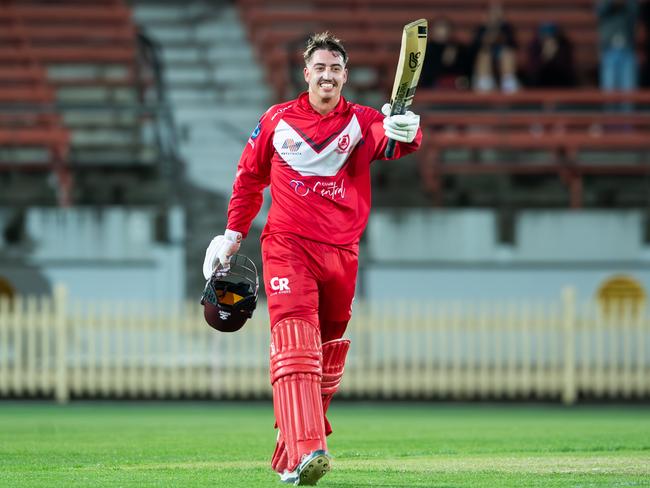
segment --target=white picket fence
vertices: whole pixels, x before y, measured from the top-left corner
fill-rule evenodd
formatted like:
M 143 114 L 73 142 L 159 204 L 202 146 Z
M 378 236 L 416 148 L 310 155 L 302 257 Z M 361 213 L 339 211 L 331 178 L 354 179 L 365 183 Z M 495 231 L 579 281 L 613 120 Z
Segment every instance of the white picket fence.
M 574 292 L 568 288 L 557 302 L 466 303 L 462 302 L 357 303 L 347 334 L 352 342 L 340 396 L 375 398 L 556 398 L 571 404 L 582 396 L 623 398 L 650 396 L 650 318 L 646 310 L 622 303 L 605 314 L 596 303 L 577 304 Z M 93 303 L 67 300 L 65 288 L 57 287 L 53 297 L 16 297 L 12 302 L 0 300 L 0 397 L 51 396 L 61 403 L 77 397 L 108 398 L 181 398 L 185 397 L 250 398 L 270 396 L 268 373 L 269 326 L 265 306 L 261 304 L 253 319 L 237 334 L 216 333 L 203 322 L 202 309 L 197 303 L 173 304 L 97 302 Z

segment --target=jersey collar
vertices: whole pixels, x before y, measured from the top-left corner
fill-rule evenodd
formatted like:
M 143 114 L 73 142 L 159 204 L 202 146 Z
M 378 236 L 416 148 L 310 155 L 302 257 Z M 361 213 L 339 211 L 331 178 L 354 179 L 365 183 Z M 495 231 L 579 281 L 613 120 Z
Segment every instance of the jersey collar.
M 311 105 L 309 101 L 309 93 L 305 90 L 298 98 L 298 105 L 304 110 L 315 114 L 320 115 Z M 336 107 L 329 113 L 323 117 L 339 114 L 345 111 L 348 107 L 348 103 L 346 99 L 341 95 L 340 99 Z

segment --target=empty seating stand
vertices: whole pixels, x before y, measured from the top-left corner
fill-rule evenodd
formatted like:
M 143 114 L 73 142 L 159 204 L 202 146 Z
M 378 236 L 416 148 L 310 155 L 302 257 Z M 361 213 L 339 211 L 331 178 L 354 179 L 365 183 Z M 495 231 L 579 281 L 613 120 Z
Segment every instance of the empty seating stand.
M 33 53 L 29 41 L 25 36 L 18 18 L 10 14 L 7 8 L 0 15 L 1 22 L 0 37 L 3 47 L 0 51 L 0 146 L 2 150 L 0 156 L 0 172 L 11 172 L 40 171 L 53 172 L 56 176 L 59 204 L 66 205 L 70 203 L 71 181 L 68 162 L 70 136 L 68 131 L 62 126 L 61 117 L 52 111 L 55 98 L 54 88 L 48 82 L 45 69 Z
M 58 2 L 34 1 L 13 1 L 0 10 L 0 25 L 13 24 L 13 30 L 0 29 L 0 40 L 4 47 L 0 48 L 0 59 L 4 62 L 14 60 L 22 55 L 14 49 L 13 44 L 22 43 L 29 48 L 31 56 L 47 70 L 48 79 L 57 88 L 68 86 L 81 87 L 89 85 L 133 85 L 137 69 L 136 35 L 129 8 L 122 1 L 106 0 L 91 2 L 64 0 Z
M 575 208 L 583 205 L 583 179 L 587 176 L 650 176 L 650 92 L 618 93 L 605 93 L 594 89 L 577 91 L 525 91 L 511 95 L 494 94 L 444 93 L 422 89 L 417 96 L 417 110 L 422 114 L 422 127 L 426 134 L 422 150 L 418 154 L 423 183 L 437 204 L 443 203 L 443 178 L 448 175 L 482 175 L 489 174 L 536 175 L 545 174 L 558 176 L 568 187 L 570 205 Z M 512 157 L 487 161 L 481 158 L 481 151 L 486 149 L 509 152 Z M 608 159 L 592 161 L 580 156 L 587 151 L 605 152 Z M 639 157 L 633 162 L 622 162 L 616 153 L 635 152 Z M 462 150 L 463 156 L 456 155 L 451 162 L 444 157 L 450 150 Z M 542 151 L 546 156 L 540 160 L 532 157 L 529 151 Z
M 1 147 L 46 146 L 49 150 L 49 165 L 56 168 L 61 183 L 60 202 L 70 202 L 71 179 L 67 170 L 64 177 L 61 168 L 82 167 L 91 157 L 116 146 L 115 139 L 97 136 L 98 132 L 115 130 L 115 117 L 98 117 L 91 109 L 115 110 L 121 105 L 132 105 L 142 98 L 142 86 L 150 81 L 139 71 L 137 37 L 130 9 L 122 0 L 100 0 L 89 2 L 78 0 L 49 1 L 45 0 L 5 0 L 0 5 L 0 102 L 2 108 Z M 43 162 L 2 161 L 4 171 L 31 168 L 46 168 Z M 129 137 L 138 132 L 140 122 L 137 114 L 131 118 L 134 123 L 125 129 Z
M 0 113 L 0 145 L 9 157 L 0 159 L 0 172 L 21 171 L 52 171 L 56 177 L 58 188 L 57 198 L 60 205 L 66 206 L 71 203 L 71 188 L 72 182 L 68 162 L 68 156 L 70 137 L 69 131 L 62 126 L 60 118 L 57 114 L 49 113 L 28 112 L 10 114 Z M 38 148 L 46 152 L 45 157 L 38 156 Z

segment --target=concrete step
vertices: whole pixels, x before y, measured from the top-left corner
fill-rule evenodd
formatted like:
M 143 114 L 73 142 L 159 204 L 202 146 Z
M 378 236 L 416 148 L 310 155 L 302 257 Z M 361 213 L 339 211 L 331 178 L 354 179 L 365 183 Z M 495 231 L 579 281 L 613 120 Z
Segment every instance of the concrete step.
M 208 48 L 206 53 L 205 58 L 212 62 L 236 64 L 241 65 L 251 63 L 251 69 L 255 69 L 262 71 L 258 64 L 255 54 L 248 44 L 240 44 L 233 46 L 226 43 L 219 42 L 214 44 Z
M 238 158 L 247 142 L 248 134 L 231 128 L 218 127 L 214 127 L 203 132 L 198 132 L 195 130 L 188 131 L 188 138 L 183 140 L 186 141 L 188 146 L 207 148 L 212 147 L 216 150 L 229 146 L 233 147 L 232 152 L 237 154 Z
M 175 108 L 174 112 L 177 123 L 187 123 L 198 124 L 209 123 L 216 120 L 219 105 L 216 103 L 211 105 L 197 106 L 179 106 Z
M 194 39 L 184 40 L 183 39 L 177 40 L 171 39 L 159 43 L 160 47 L 164 50 L 169 49 L 186 50 L 191 49 L 203 49 L 207 50 L 211 47 L 212 43 L 210 42 L 199 41 Z
M 186 156 L 198 157 L 200 162 L 204 160 L 206 154 L 222 154 L 227 153 L 233 160 L 238 161 L 244 146 L 246 143 L 244 139 L 228 130 L 220 129 L 221 130 L 214 129 L 211 139 L 204 137 L 202 143 L 195 139 L 189 139 L 181 141 L 179 145 L 179 151 Z
M 203 73 L 198 69 L 192 68 L 187 68 L 185 64 L 182 69 L 174 69 L 174 66 L 166 71 L 166 82 L 169 90 L 223 91 L 228 90 L 240 91 L 250 95 L 255 98 L 259 98 L 255 92 L 262 90 L 263 94 L 268 95 L 268 89 L 261 78 L 261 74 L 250 72 L 239 73 L 235 70 L 220 71 L 219 67 L 213 69 Z M 240 77 L 236 76 L 239 74 L 243 75 Z
M 247 65 L 250 69 L 262 71 L 258 64 L 253 52 L 248 46 L 242 46 L 230 47 L 226 45 L 217 45 L 210 47 L 205 47 L 197 43 L 185 43 L 180 48 L 178 44 L 163 47 L 162 52 L 162 57 L 166 67 L 172 68 L 190 66 L 199 64 L 203 66 L 213 66 L 222 64 L 231 65 Z
M 187 157 L 191 157 L 196 166 L 207 170 L 225 172 L 234 177 L 237 164 L 240 158 L 243 145 L 238 142 L 225 148 L 224 145 L 207 144 L 203 145 L 181 144 L 179 149 L 182 154 Z M 216 170 L 212 167 L 217 166 Z
M 116 111 L 110 110 L 98 111 L 66 109 L 62 111 L 63 123 L 69 127 L 82 127 L 86 125 L 95 126 L 135 126 L 140 123 L 137 115 L 132 111 Z
M 228 10 L 221 5 L 217 5 L 216 2 L 194 1 L 184 2 L 176 2 L 168 1 L 164 3 L 158 0 L 152 4 L 148 4 L 141 0 L 137 0 L 134 10 L 134 17 L 137 22 L 152 25 L 167 25 L 183 23 L 189 23 L 196 24 L 202 22 L 210 21 L 215 18 L 221 18 L 223 10 Z
M 119 87 L 100 87 L 92 86 L 90 87 L 61 87 L 56 89 L 56 98 L 58 103 L 127 103 L 131 104 L 136 103 L 138 99 L 137 90 L 133 88 Z
M 257 108 L 248 109 L 244 107 L 215 105 L 214 109 L 210 111 L 210 117 L 208 118 L 198 113 L 194 119 L 195 114 L 191 112 L 187 113 L 183 113 L 184 122 L 192 127 L 199 133 L 215 129 L 219 129 L 225 127 L 236 128 L 246 133 L 246 137 L 254 129 L 258 122 L 261 115 Z
M 195 38 L 202 41 L 227 43 L 231 45 L 243 44 L 247 44 L 246 32 L 238 25 L 225 22 L 212 22 L 196 26 Z
M 105 128 L 91 130 L 75 129 L 71 131 L 72 144 L 87 145 L 107 145 L 111 144 L 120 145 L 138 144 L 143 139 L 143 134 L 138 131 Z
M 157 163 L 157 154 L 155 148 L 147 147 L 135 148 L 123 147 L 125 148 L 115 147 L 108 148 L 78 147 L 73 145 L 71 149 L 71 154 L 70 158 L 73 163 L 84 166 L 88 166 L 109 164 L 113 166 L 121 164 L 127 166 L 131 166 L 135 164 L 146 166 Z
M 153 39 L 163 45 L 169 42 L 191 42 L 195 40 L 196 36 L 194 30 L 181 25 L 155 25 L 147 24 L 145 27 L 147 34 Z
M 204 49 L 201 45 L 193 43 L 188 43 L 183 46 L 173 45 L 164 45 L 161 51 L 162 60 L 166 67 L 170 67 L 175 63 L 191 63 L 189 62 L 201 63 L 204 58 Z
M 218 102 L 222 98 L 220 93 L 217 93 L 213 91 L 205 90 L 198 90 L 195 88 L 176 88 L 171 86 L 168 92 L 169 99 L 173 107 L 186 105 L 203 104 L 212 105 Z
M 242 69 L 242 65 L 232 65 L 224 64 L 214 68 L 213 74 L 216 81 L 224 83 L 235 83 L 238 85 L 243 82 L 248 83 L 254 83 L 259 84 L 263 82 L 263 75 L 260 69 Z
M 202 92 L 197 93 L 194 89 L 181 88 L 169 90 L 169 98 L 174 110 L 180 107 L 195 107 L 203 104 L 226 103 L 240 103 L 249 106 L 255 105 L 266 107 L 270 104 L 270 96 L 267 90 L 260 89 L 257 87 L 248 91 L 234 88 L 223 87 L 217 92 Z
M 47 73 L 48 79 L 54 81 L 79 80 L 122 80 L 127 79 L 129 71 L 127 66 L 110 64 L 104 65 L 86 64 L 88 65 L 68 64 L 57 64 L 47 66 Z
M 16 147 L 16 148 L 9 147 L 1 149 L 0 154 L 0 163 L 19 164 L 51 164 L 51 158 L 50 151 L 45 148 L 28 148 Z
M 157 22 L 173 21 L 184 18 L 187 14 L 187 6 L 180 4 L 168 4 L 166 5 L 161 3 L 154 5 L 147 5 L 139 2 L 134 7 L 133 11 L 136 22 L 140 23 L 153 24 Z
M 263 114 L 267 107 L 260 109 L 257 104 L 252 105 L 232 104 L 219 104 L 219 111 L 217 114 L 218 119 L 222 119 L 230 121 L 240 121 L 253 122 L 256 124 L 259 119 Z
M 148 0 L 141 0 L 149 7 L 138 9 L 136 17 L 141 20 L 147 30 L 161 45 L 169 98 L 179 134 L 179 152 L 186 162 L 186 172 L 191 184 L 213 193 L 229 195 L 239 159 L 248 137 L 271 102 L 272 96 L 248 42 L 246 32 L 235 8 L 230 4 L 215 4 L 211 2 L 188 2 L 196 7 L 193 13 L 176 10 L 166 5 L 185 6 L 179 2 L 160 2 L 161 8 L 150 7 Z M 201 6 L 207 7 L 200 19 L 197 14 Z
M 255 106 L 214 104 L 212 107 L 179 107 L 175 113 L 177 123 L 182 125 L 192 130 L 196 129 L 203 130 L 209 130 L 220 127 L 223 123 L 240 128 L 247 138 L 257 124 L 264 111 Z M 206 127 L 211 129 L 204 129 Z
M 177 83 L 181 84 L 184 83 L 209 83 L 214 81 L 214 74 L 209 70 L 204 68 L 199 65 L 191 65 L 194 67 L 187 67 L 184 69 L 170 69 L 166 70 L 165 75 L 166 82 L 170 85 Z
M 238 10 L 235 8 L 222 8 L 219 12 L 218 19 L 220 19 L 223 23 L 227 23 L 231 25 L 241 26 L 242 24 L 240 19 Z

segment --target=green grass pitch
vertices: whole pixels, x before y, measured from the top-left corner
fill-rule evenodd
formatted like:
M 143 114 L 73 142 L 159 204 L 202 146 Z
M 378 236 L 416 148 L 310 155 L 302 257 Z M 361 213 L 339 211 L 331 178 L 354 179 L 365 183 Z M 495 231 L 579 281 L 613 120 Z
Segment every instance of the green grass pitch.
M 318 485 L 325 487 L 491 487 L 625 487 L 650 486 L 650 409 L 646 407 L 581 407 L 496 405 L 414 404 L 356 404 L 334 403 L 330 415 L 335 431 L 328 444 L 334 457 L 333 470 Z M 193 404 L 175 403 L 83 403 L 61 406 L 46 404 L 0 402 L 0 486 L 5 487 L 269 487 L 282 486 L 267 465 L 275 440 L 270 402 L 257 404 L 208 403 Z

